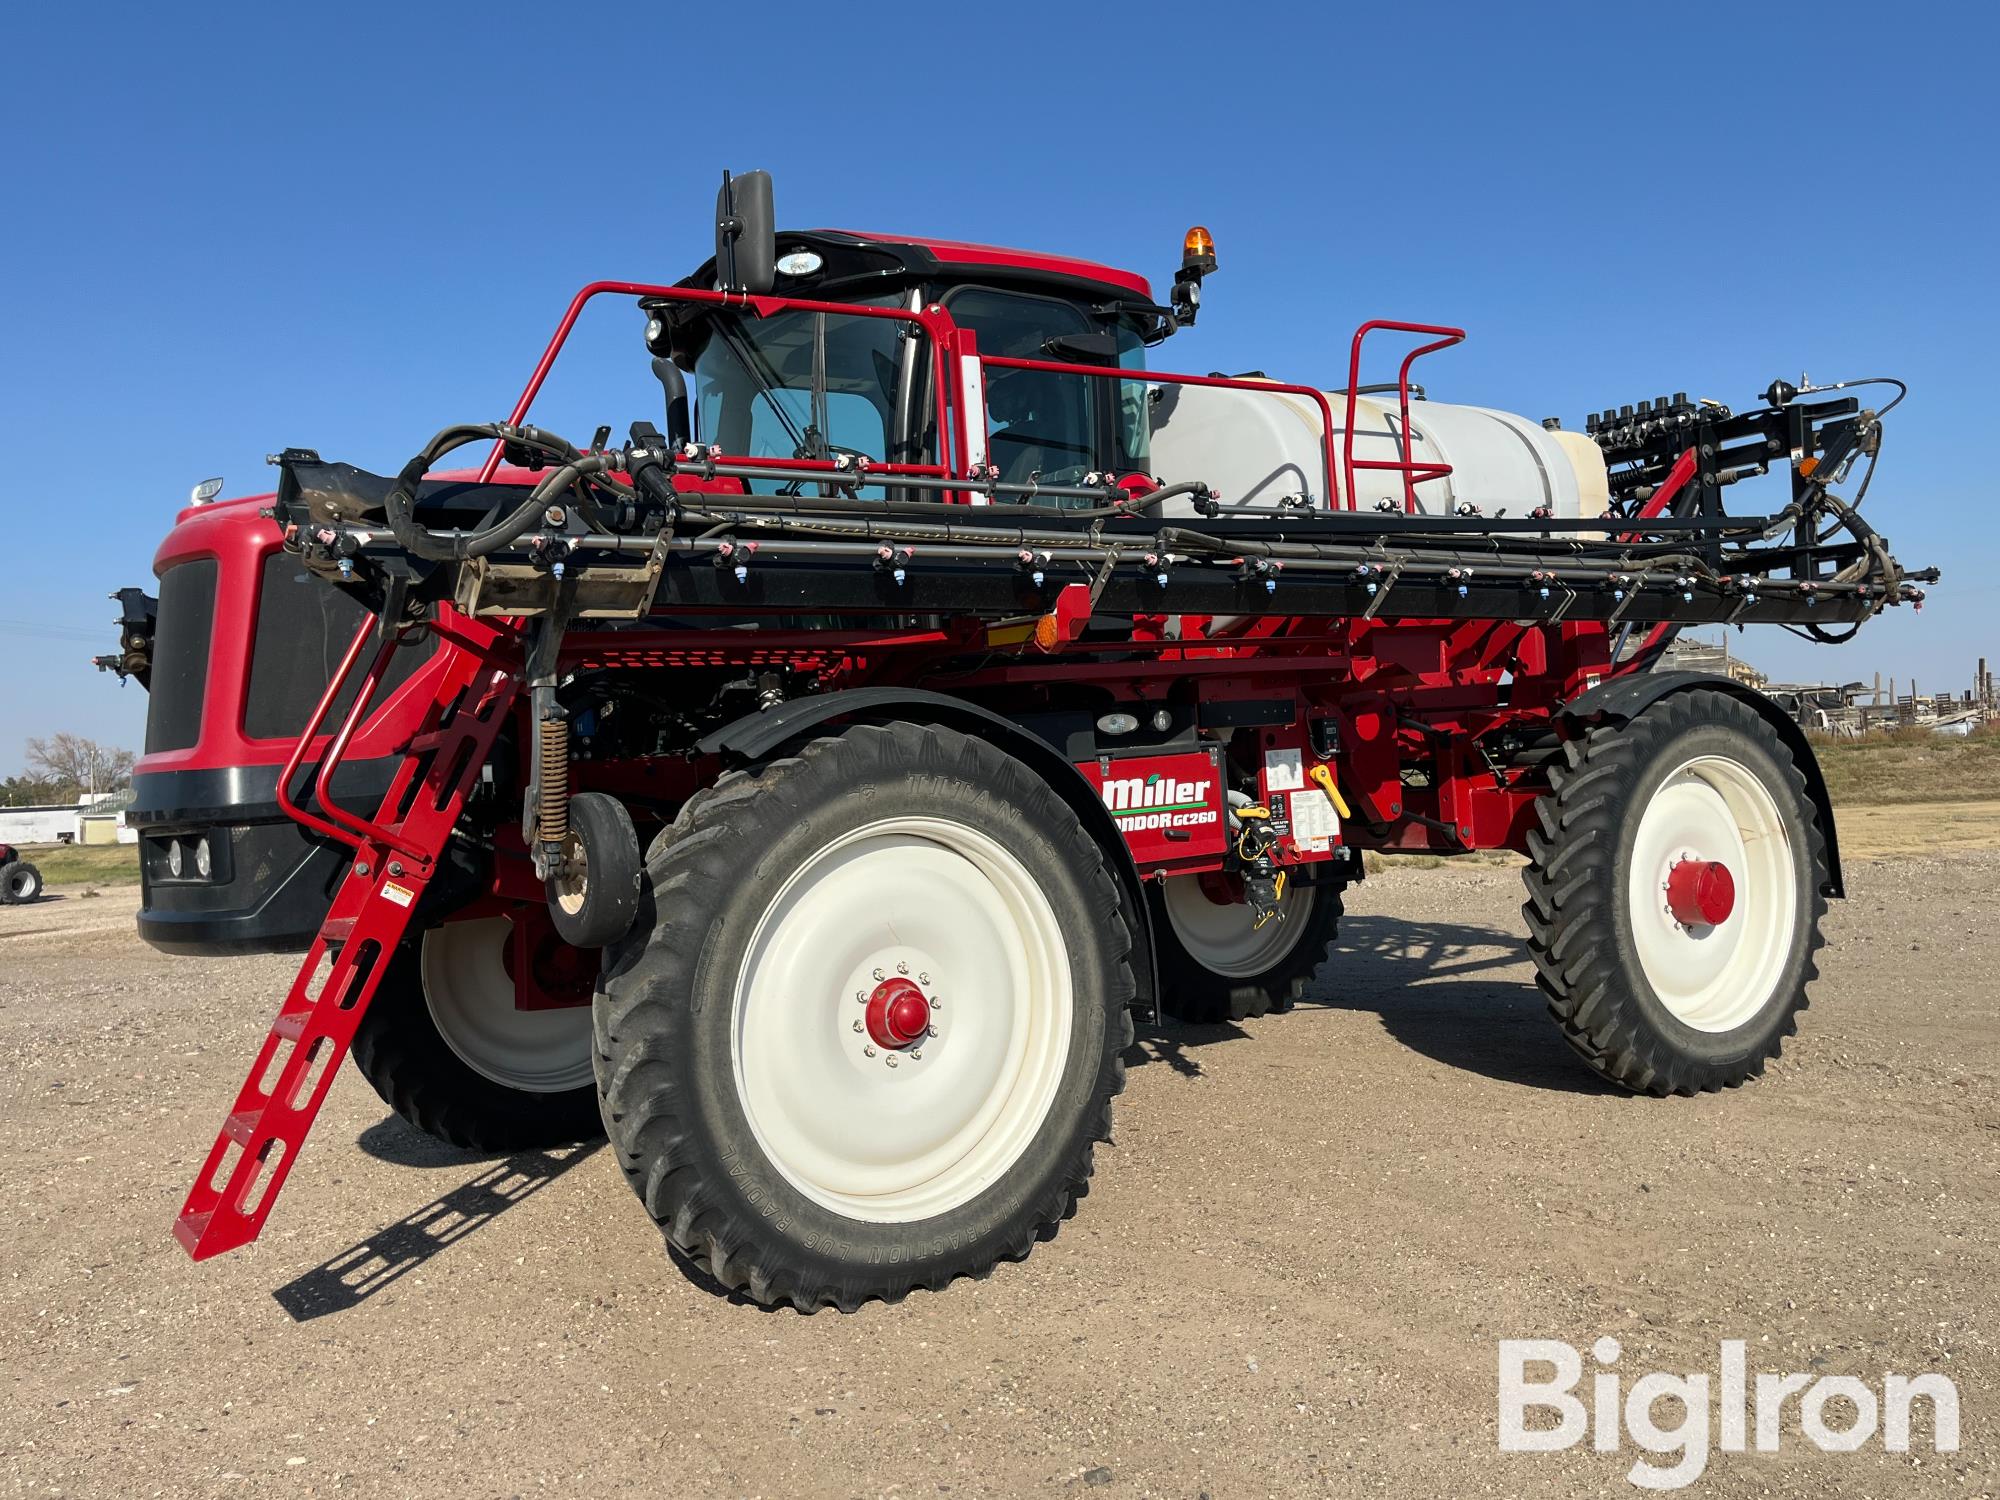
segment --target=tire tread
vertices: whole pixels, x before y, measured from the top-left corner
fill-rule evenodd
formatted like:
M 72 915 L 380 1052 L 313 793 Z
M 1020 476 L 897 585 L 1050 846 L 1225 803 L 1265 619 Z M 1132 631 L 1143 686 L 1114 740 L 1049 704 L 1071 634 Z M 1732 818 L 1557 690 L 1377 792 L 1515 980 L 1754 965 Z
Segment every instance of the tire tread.
M 1679 1052 L 1650 1025 L 1631 994 L 1616 951 L 1611 904 L 1622 899 L 1611 872 L 1620 828 L 1641 797 L 1640 772 L 1654 747 L 1705 724 L 1725 721 L 1764 740 L 1770 729 L 1756 709 L 1727 693 L 1697 689 L 1669 695 L 1623 724 L 1602 723 L 1563 743 L 1561 758 L 1549 766 L 1550 793 L 1538 799 L 1523 877 L 1527 898 L 1522 907 L 1538 984 L 1566 1041 L 1595 1071 L 1630 1090 L 1659 1096 L 1718 1091 L 1760 1075 L 1797 1028 L 1797 1012 L 1805 1008 L 1824 938 L 1826 840 L 1800 768 L 1782 744 L 1770 745 L 1807 830 L 1809 873 L 1808 935 L 1800 982 L 1767 1046 L 1724 1069 Z
M 1088 1189 L 1096 1142 L 1110 1142 L 1112 1101 L 1125 1087 L 1125 1052 L 1135 1041 L 1130 939 L 1101 850 L 1074 818 L 1066 820 L 1069 851 L 1090 873 L 1092 917 L 1107 932 L 1115 1007 L 1080 1145 L 1064 1162 L 1057 1180 L 993 1256 L 929 1268 L 920 1278 L 906 1266 L 818 1273 L 798 1265 L 765 1219 L 716 1189 L 717 1166 L 687 1123 L 686 1083 L 660 1053 L 670 1032 L 667 1008 L 679 1003 L 712 916 L 712 896 L 740 885 L 740 841 L 758 825 L 783 824 L 809 812 L 815 771 L 832 766 L 966 776 L 989 783 L 1003 777 L 1018 794 L 1051 795 L 1025 766 L 962 734 L 909 723 L 859 726 L 809 742 L 789 756 L 730 773 L 686 803 L 649 849 L 639 923 L 625 941 L 609 950 L 595 1010 L 595 1046 L 602 1114 L 623 1170 L 668 1244 L 723 1286 L 761 1304 L 854 1311 L 871 1299 L 898 1303 L 918 1284 L 936 1292 L 960 1277 L 984 1278 L 998 1259 L 1020 1260 L 1062 1223 Z

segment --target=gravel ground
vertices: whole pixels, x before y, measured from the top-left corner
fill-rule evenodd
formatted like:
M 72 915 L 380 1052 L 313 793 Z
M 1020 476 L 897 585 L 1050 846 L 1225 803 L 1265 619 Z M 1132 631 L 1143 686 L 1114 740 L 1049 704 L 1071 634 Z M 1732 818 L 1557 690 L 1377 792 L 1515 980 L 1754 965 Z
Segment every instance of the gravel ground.
M 1948 1372 L 1963 1397 L 1961 1451 L 1932 1454 L 1922 1419 L 1912 1454 L 1822 1455 L 1800 1437 L 1794 1405 L 1777 1455 L 1715 1454 L 1694 1494 L 1983 1496 L 1995 1490 L 1996 1199 L 2000 1199 L 2000 1035 L 1990 966 L 2000 925 L 2000 853 L 1854 864 L 1803 1036 L 1763 1081 L 1724 1097 L 1652 1102 L 1601 1089 L 1558 1042 L 1519 953 L 1516 876 L 1498 868 L 1389 871 L 1352 894 L 1348 932 L 1307 1006 L 1245 1027 L 1148 1031 L 1090 1197 L 1059 1237 L 989 1279 L 850 1316 L 769 1313 L 729 1299 L 673 1263 L 603 1149 L 480 1160 L 436 1146 L 400 1125 L 350 1069 L 336 1083 L 311 1145 L 261 1243 L 197 1268 L 173 1245 L 167 1227 L 289 975 L 284 960 L 163 961 L 131 937 L 132 891 L 0 911 L 0 1188 L 10 1247 L 0 1285 L 0 1476 L 15 1494 L 764 1495 L 1625 1495 L 1634 1451 L 1496 1452 L 1496 1339 L 1621 1340 L 1620 1372 L 1716 1370 L 1719 1339 L 1746 1338 L 1751 1371 Z

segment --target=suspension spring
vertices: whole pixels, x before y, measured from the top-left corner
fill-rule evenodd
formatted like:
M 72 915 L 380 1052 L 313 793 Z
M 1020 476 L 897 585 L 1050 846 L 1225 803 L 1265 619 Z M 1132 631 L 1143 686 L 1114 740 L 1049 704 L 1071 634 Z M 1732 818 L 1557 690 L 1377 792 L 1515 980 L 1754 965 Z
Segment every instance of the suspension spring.
M 567 718 L 556 716 L 540 720 L 538 726 L 539 802 L 537 812 L 538 838 L 544 845 L 561 843 L 568 834 L 567 813 L 570 748 Z

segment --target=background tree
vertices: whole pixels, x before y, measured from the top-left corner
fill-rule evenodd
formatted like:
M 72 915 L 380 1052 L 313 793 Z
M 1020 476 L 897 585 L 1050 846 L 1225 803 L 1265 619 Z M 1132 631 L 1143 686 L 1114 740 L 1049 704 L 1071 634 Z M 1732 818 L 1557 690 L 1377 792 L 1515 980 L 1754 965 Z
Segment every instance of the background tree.
M 135 756 L 133 751 L 103 745 L 82 736 L 60 732 L 45 738 L 29 738 L 25 746 L 28 769 L 36 779 L 56 785 L 65 794 L 59 800 L 71 800 L 84 793 L 103 793 L 118 790 L 128 782 Z
M 0 780 L 0 806 L 20 807 L 58 804 L 75 800 L 73 790 L 59 783 L 40 776 L 18 775 Z

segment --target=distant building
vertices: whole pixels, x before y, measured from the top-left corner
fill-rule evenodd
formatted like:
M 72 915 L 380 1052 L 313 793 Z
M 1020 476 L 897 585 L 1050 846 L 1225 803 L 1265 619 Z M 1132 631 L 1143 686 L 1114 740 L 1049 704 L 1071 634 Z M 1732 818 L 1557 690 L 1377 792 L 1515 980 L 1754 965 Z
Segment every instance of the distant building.
M 64 843 L 132 843 L 137 841 L 137 832 L 125 826 L 124 810 L 132 805 L 133 795 L 129 789 L 121 792 L 86 794 L 76 803 L 0 808 L 0 843 L 15 845 Z

